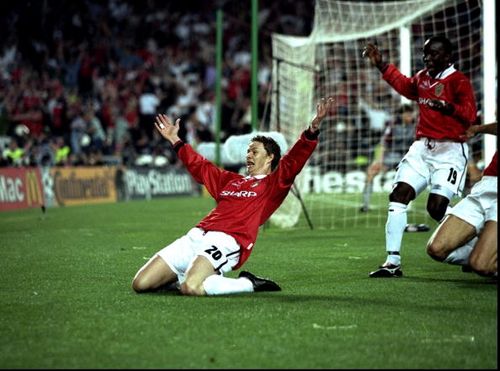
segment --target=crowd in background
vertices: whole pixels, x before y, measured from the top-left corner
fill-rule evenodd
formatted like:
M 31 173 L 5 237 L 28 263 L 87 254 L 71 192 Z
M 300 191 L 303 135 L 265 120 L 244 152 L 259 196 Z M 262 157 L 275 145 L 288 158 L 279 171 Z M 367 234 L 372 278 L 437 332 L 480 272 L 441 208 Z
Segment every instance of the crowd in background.
M 153 129 L 154 116 L 159 112 L 183 119 L 181 138 L 195 146 L 200 141 L 214 141 L 214 115 L 216 71 L 216 8 L 221 7 L 224 21 L 223 42 L 221 141 L 231 135 L 251 132 L 251 2 L 185 0 L 181 2 L 154 0 L 139 1 L 113 0 L 48 0 L 43 1 L 3 2 L 0 6 L 0 98 L 0 166 L 24 165 L 47 166 L 113 164 L 138 165 L 175 163 L 170 147 Z M 264 115 L 272 68 L 271 34 L 275 32 L 301 36 L 310 34 L 314 2 L 302 0 L 259 0 L 259 62 L 258 66 L 259 122 L 270 119 Z

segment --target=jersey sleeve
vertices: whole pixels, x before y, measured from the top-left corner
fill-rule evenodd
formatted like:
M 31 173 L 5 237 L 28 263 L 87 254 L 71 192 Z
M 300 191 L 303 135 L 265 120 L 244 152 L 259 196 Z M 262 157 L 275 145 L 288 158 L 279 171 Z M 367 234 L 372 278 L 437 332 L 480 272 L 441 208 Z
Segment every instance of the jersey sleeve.
M 317 145 L 318 141 L 317 136 L 306 135 L 306 132 L 303 132 L 298 140 L 282 158 L 280 161 L 277 171 L 278 171 L 280 185 L 284 187 L 288 187 L 292 185 L 296 177 L 308 160 Z
M 212 197 L 216 199 L 222 185 L 226 183 L 226 179 L 231 176 L 231 173 L 225 170 L 220 169 L 216 165 L 209 161 L 199 154 L 188 144 L 184 144 L 177 150 L 177 155 L 193 178 L 197 182 L 204 185 Z
M 384 72 L 382 76 L 384 80 L 400 94 L 411 100 L 418 101 L 418 91 L 417 82 L 415 77 L 408 77 L 402 74 L 393 64 L 389 64 L 387 68 Z
M 453 117 L 459 121 L 467 124 L 467 127 L 473 123 L 476 119 L 476 114 L 477 110 L 476 107 L 475 98 L 472 86 L 469 80 L 464 76 L 463 76 L 455 82 L 453 90 L 455 92 L 453 102 L 451 102 L 454 108 L 454 112 L 452 114 Z

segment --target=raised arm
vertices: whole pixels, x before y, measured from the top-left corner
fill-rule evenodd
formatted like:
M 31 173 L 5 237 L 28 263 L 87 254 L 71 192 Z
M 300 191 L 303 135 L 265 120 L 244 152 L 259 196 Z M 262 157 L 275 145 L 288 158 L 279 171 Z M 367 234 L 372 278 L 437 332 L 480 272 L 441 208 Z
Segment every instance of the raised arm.
M 331 108 L 334 102 L 334 97 L 329 97 L 320 99 L 316 106 L 316 114 L 307 129 L 303 131 L 299 139 L 280 160 L 277 172 L 279 175 L 281 186 L 286 187 L 290 186 L 307 161 L 318 144 L 319 131 L 321 123 Z
M 371 43 L 367 43 L 367 44 L 364 49 L 362 55 L 364 58 L 368 58 L 370 61 L 371 65 L 376 67 L 380 70 L 379 71 L 383 73 L 387 66 L 387 62 L 384 61 L 380 52 L 378 48 L 375 44 Z
M 334 98 L 332 97 L 325 98 L 323 98 L 317 103 L 316 110 L 316 114 L 314 118 L 313 118 L 309 127 L 309 128 L 312 133 L 316 133 L 319 129 L 322 121 L 326 115 L 330 110 L 334 102 Z
M 178 136 L 180 120 L 179 117 L 173 124 L 166 114 L 162 114 L 157 115 L 154 123 L 156 128 L 161 135 L 173 145 L 180 140 L 179 136 Z
M 188 144 L 184 144 L 178 135 L 180 123 L 180 119 L 177 119 L 174 124 L 165 114 L 157 115 L 154 123 L 156 128 L 161 135 L 172 144 L 177 155 L 193 178 L 197 182 L 204 185 L 210 194 L 216 199 L 221 187 L 226 183 L 226 179 L 234 176 L 231 172 L 221 169 L 211 162 L 199 154 Z

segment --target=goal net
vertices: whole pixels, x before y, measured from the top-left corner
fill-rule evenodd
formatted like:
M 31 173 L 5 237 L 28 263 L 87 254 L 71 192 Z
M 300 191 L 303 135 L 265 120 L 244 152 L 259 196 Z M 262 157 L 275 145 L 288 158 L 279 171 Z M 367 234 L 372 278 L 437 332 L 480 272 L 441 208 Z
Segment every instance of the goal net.
M 405 75 L 410 76 L 423 67 L 422 50 L 424 41 L 432 35 L 443 34 L 451 40 L 455 49 L 454 59 L 456 68 L 471 78 L 480 112 L 483 100 L 482 69 L 482 24 L 481 1 L 469 0 L 431 0 L 368 2 L 316 0 L 313 29 L 309 37 L 298 37 L 276 34 L 272 36 L 273 68 L 272 79 L 273 87 L 270 130 L 281 132 L 289 143 L 293 143 L 315 114 L 315 104 L 320 97 L 332 96 L 336 99 L 335 107 L 323 122 L 319 145 L 306 167 L 296 179 L 295 187 L 315 228 L 331 228 L 349 225 L 382 225 L 386 222 L 388 198 L 395 172 L 394 166 L 378 173 L 373 180 L 369 212 L 361 212 L 367 167 L 377 155 L 384 130 L 388 123 L 399 118 L 402 104 L 410 104 L 418 117 L 418 108 L 415 102 L 408 101 L 392 89 L 362 55 L 362 51 L 367 42 L 376 43 L 387 61 L 395 64 Z M 290 194 L 271 219 L 271 223 L 283 227 L 296 226 L 302 213 L 302 206 L 295 194 Z M 425 208 L 426 196 L 422 195 L 409 206 L 408 223 L 429 221 Z M 482 159 L 482 137 L 469 144 L 476 162 Z

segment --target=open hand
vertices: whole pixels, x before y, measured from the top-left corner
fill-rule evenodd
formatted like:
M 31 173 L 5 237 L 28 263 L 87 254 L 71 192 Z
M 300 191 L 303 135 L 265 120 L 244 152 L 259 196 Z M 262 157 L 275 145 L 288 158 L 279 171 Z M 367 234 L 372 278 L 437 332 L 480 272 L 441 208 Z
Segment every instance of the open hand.
M 319 130 L 319 127 L 322 121 L 333 105 L 334 101 L 335 101 L 333 97 L 329 96 L 327 99 L 323 98 L 317 103 L 316 110 L 316 115 L 312 121 L 310 127 L 311 131 L 315 132 L 315 131 Z
M 180 120 L 179 118 L 172 124 L 171 120 L 164 114 L 157 115 L 154 123 L 156 128 L 161 135 L 166 139 L 171 142 L 172 145 L 181 139 L 178 136 Z
M 382 59 L 382 55 L 376 45 L 371 43 L 368 43 L 365 47 L 362 53 L 362 57 L 367 58 L 369 59 L 371 64 L 376 67 L 381 71 L 385 68 L 386 64 Z

